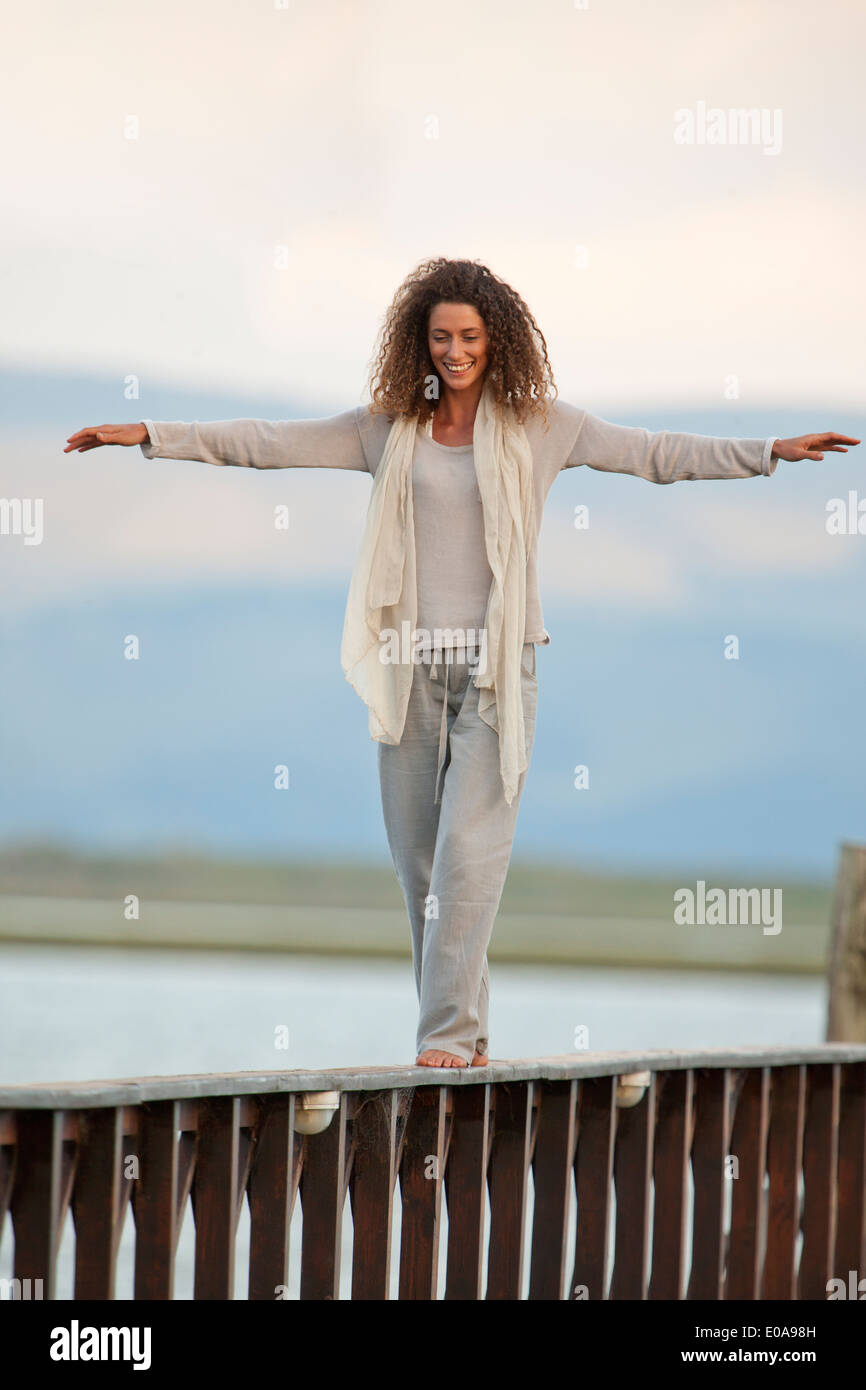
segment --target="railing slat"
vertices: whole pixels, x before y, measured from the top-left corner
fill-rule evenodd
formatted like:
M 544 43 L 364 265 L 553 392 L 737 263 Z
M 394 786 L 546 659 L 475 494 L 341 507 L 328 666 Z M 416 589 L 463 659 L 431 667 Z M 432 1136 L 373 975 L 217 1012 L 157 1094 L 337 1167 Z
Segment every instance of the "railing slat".
M 724 1298 L 732 1300 L 754 1300 L 759 1298 L 764 1245 L 765 1210 L 764 1181 L 766 1170 L 770 1096 L 770 1069 L 762 1066 L 740 1074 L 741 1085 L 736 1100 L 730 1152 L 737 1163 L 737 1175 L 733 1182 L 731 1221 L 725 1272 Z
M 539 1088 L 540 1098 L 534 1154 L 532 1158 L 534 1193 L 529 1294 L 531 1300 L 562 1300 L 566 1269 L 568 1225 L 576 1138 L 577 1080 L 544 1083 Z
M 409 1114 L 399 1171 L 402 1219 L 399 1282 L 399 1299 L 404 1300 L 432 1300 L 437 1296 L 442 1186 L 446 1157 L 446 1087 L 426 1086 L 415 1089 Z
M 645 1299 L 647 1288 L 646 1270 L 649 1239 L 650 1207 L 655 1111 L 655 1075 L 652 1073 L 649 1087 L 638 1105 L 618 1110 L 614 1168 L 616 1219 L 614 1262 L 609 1299 Z
M 354 1231 L 352 1277 L 352 1300 L 385 1300 L 389 1299 L 393 1217 L 393 1200 L 396 1177 L 398 1123 L 399 1115 L 398 1093 L 382 1091 L 362 1097 L 353 1118 L 354 1161 L 349 1186 Z
M 799 1181 L 802 1165 L 805 1087 L 805 1069 L 802 1065 L 772 1069 L 770 1092 L 770 1122 L 768 1138 L 767 1167 L 769 1182 L 767 1217 L 767 1241 L 762 1281 L 762 1299 L 792 1299 L 796 1297 L 796 1245 L 799 1228 L 800 1204 Z
M 836 1225 L 836 1181 L 839 1114 L 839 1070 L 837 1065 L 811 1065 L 806 1070 L 806 1108 L 803 1151 L 804 1204 L 802 1221 L 803 1241 L 798 1274 L 798 1299 L 827 1299 L 827 1281 L 831 1279 Z
M 128 1191 L 132 1181 L 123 1174 L 123 1117 L 121 1109 L 85 1111 L 79 1122 L 78 1174 L 71 1205 L 76 1234 L 74 1298 L 79 1299 L 110 1300 L 114 1298 L 115 1271 L 120 1222 L 125 1208 L 122 1198 L 124 1188 Z
M 653 1162 L 653 1226 L 651 1272 L 647 1298 L 670 1301 L 682 1299 L 687 1235 L 687 1209 L 689 1178 L 689 1161 L 694 1123 L 694 1075 L 691 1069 L 657 1075 L 657 1099 Z
M 11 1198 L 14 1175 L 16 1147 L 12 1140 L 13 1135 L 9 1134 L 9 1142 L 0 1142 L 0 1242 L 2 1242 L 5 1220 Z M 10 1118 L 8 1127 L 10 1131 L 13 1127 L 13 1123 Z M 1 1126 L 4 1117 L 0 1117 Z
M 306 1135 L 299 1187 L 302 1206 L 302 1249 L 300 1295 L 302 1300 L 333 1300 L 339 1297 L 342 1220 L 346 1189 L 347 1107 L 350 1099 L 342 1093 L 339 1108 L 324 1132 Z
M 723 1282 L 724 1254 L 725 1161 L 728 1151 L 730 1074 L 727 1069 L 698 1071 L 695 1080 L 695 1116 L 692 1149 L 692 1169 L 694 1185 L 694 1203 L 692 1259 L 687 1295 L 689 1299 L 714 1300 L 721 1298 Z
M 847 1281 L 851 1270 L 857 1271 L 857 1279 L 866 1278 L 866 1062 L 843 1067 L 840 1094 L 837 1194 L 838 1212 L 833 1277 Z
M 136 1231 L 134 1294 L 135 1300 L 169 1300 L 173 1298 L 175 1252 L 183 1213 L 179 1208 L 179 1147 L 180 1103 L 172 1100 L 143 1105 L 139 1136 L 140 1175 L 135 1184 L 132 1200 Z
M 191 1194 L 195 1228 L 195 1253 L 194 1300 L 231 1300 L 234 1296 L 234 1268 L 239 1162 L 240 1118 L 238 1097 L 213 1098 L 203 1103 L 199 1113 L 197 1154 Z
M 488 1252 L 488 1272 L 486 1298 L 492 1300 L 515 1300 L 520 1298 L 523 1280 L 527 1203 L 528 1199 L 535 1086 L 533 1082 L 498 1085 L 495 1089 L 495 1103 L 488 1180 L 491 1219 Z
M 489 1085 L 455 1087 L 452 1096 L 452 1135 L 444 1177 L 448 1219 L 448 1230 L 445 1299 L 478 1300 L 482 1295 L 483 1244 L 486 1210 L 487 1166 L 489 1143 L 491 1089 Z
M 295 1097 L 287 1093 L 262 1099 L 256 1132 L 256 1137 L 247 1190 L 250 1210 L 250 1247 L 249 1300 L 254 1301 L 273 1301 L 278 1289 L 285 1290 L 288 1283 L 288 1245 L 295 1186 L 293 1170 L 301 1152 L 301 1137 L 293 1135 Z
M 613 1163 L 617 1116 L 615 1100 L 617 1077 L 611 1076 L 579 1081 L 578 1127 L 575 1164 L 577 1215 L 574 1267 L 569 1293 L 570 1300 L 585 1289 L 588 1300 L 605 1299 L 612 1197 Z
M 62 1224 L 61 1207 L 63 1168 L 62 1111 L 23 1112 L 18 1117 L 16 1174 L 10 1205 L 15 1244 L 14 1277 L 19 1280 L 42 1281 L 42 1298 L 54 1299 L 56 1295 L 56 1258 Z

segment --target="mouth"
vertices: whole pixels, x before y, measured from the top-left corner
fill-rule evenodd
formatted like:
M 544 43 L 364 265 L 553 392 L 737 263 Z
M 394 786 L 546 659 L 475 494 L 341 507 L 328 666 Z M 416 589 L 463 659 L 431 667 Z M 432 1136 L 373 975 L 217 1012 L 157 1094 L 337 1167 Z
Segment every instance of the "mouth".
M 452 376 L 462 376 L 467 374 L 475 366 L 474 362 L 456 364 L 443 361 L 443 365 Z

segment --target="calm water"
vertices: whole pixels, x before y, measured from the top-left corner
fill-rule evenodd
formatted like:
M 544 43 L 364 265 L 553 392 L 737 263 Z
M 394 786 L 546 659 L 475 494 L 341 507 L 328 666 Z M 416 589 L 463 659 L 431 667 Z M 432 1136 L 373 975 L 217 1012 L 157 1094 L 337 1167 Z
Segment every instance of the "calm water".
M 0 948 L 0 1084 L 244 1070 L 408 1064 L 413 1061 L 417 1007 L 409 961 L 274 954 L 9 945 Z M 502 963 L 491 966 L 491 1057 L 512 1058 L 571 1053 L 575 1047 L 575 1028 L 586 1026 L 590 1050 L 773 1044 L 809 1044 L 823 1041 L 825 984 L 821 978 L 618 969 Z M 288 1030 L 288 1048 L 277 1047 L 278 1030 Z

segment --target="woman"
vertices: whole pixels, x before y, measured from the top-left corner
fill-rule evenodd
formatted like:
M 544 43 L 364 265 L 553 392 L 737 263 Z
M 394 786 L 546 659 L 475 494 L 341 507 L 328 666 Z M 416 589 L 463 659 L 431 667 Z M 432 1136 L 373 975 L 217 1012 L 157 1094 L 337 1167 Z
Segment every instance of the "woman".
M 369 706 L 370 735 L 377 743 L 382 804 L 389 846 L 409 914 L 419 1013 L 416 1063 L 440 1068 L 487 1064 L 489 986 L 487 949 L 510 858 L 517 811 L 532 750 L 537 705 L 536 644 L 548 644 L 537 587 L 537 541 L 545 499 L 559 471 L 578 466 L 637 475 L 653 482 L 769 476 L 779 460 L 819 459 L 860 441 L 829 432 L 788 439 L 725 439 L 621 427 L 558 401 L 544 338 L 522 297 L 479 262 L 439 258 L 420 264 L 401 285 L 386 315 L 371 381 L 371 404 L 320 421 L 152 422 L 88 427 L 69 437 L 66 452 L 109 444 L 140 445 L 145 456 L 262 468 L 331 467 L 368 471 L 374 479 L 364 535 L 347 603 L 341 658 L 347 678 Z

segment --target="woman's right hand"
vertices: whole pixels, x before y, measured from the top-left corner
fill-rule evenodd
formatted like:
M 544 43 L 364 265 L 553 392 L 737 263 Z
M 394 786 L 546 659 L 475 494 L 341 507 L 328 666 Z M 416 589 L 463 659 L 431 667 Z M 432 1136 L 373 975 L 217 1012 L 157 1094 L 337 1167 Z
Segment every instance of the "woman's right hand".
M 84 452 L 90 449 L 109 444 L 129 446 L 139 445 L 148 441 L 149 437 L 146 426 L 141 422 L 129 424 L 105 424 L 93 427 L 85 427 L 69 437 L 64 453 L 72 451 Z

